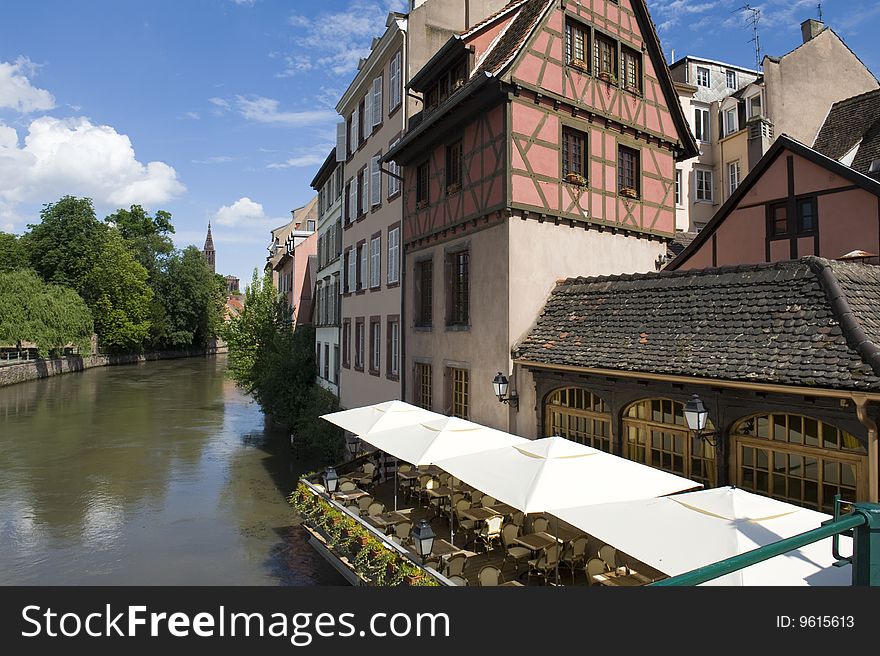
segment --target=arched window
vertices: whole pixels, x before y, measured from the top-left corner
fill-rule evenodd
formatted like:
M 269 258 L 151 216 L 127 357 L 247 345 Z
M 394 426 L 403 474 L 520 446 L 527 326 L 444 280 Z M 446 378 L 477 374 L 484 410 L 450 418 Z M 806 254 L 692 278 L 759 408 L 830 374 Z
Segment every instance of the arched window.
M 867 459 L 865 446 L 854 436 L 820 420 L 804 416 L 791 414 L 764 414 L 743 419 L 735 425 L 731 433 L 733 448 L 732 455 L 736 484 L 742 488 L 805 507 L 831 513 L 835 493 L 849 501 L 863 500 L 866 495 L 866 484 Z
M 624 455 L 630 459 L 666 471 L 684 476 L 710 487 L 716 486 L 715 449 L 706 441 L 695 437 L 686 424 L 683 404 L 672 400 L 655 398 L 642 400 L 629 405 L 624 413 L 623 426 L 625 440 Z M 715 430 L 709 421 L 705 430 Z
M 602 399 L 588 391 L 580 388 L 564 388 L 552 392 L 545 401 L 546 435 L 558 435 L 585 445 L 607 452 L 611 452 L 611 417 L 608 407 Z

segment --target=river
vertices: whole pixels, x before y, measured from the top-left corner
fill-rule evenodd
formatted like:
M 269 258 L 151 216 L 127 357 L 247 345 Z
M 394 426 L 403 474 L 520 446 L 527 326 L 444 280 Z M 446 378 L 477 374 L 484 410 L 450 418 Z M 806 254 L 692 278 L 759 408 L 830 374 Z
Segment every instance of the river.
M 260 409 L 225 376 L 226 356 L 101 368 L 0 388 L 0 585 L 342 585 L 345 580 L 306 544 L 304 531 L 291 527 L 296 519 L 284 496 L 293 488 L 300 473 L 314 468 L 316 463 L 294 461 L 286 436 L 266 429 Z

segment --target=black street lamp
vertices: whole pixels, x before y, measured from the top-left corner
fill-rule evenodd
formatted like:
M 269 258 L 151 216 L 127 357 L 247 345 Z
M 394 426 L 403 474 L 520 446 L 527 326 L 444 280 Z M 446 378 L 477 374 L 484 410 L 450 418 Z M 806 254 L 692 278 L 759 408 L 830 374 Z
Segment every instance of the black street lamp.
M 337 491 L 339 480 L 338 475 L 332 467 L 327 467 L 324 473 L 323 477 L 325 488 L 328 494 L 331 495 Z
M 431 554 L 432 552 L 435 535 L 430 525 L 426 519 L 421 519 L 417 525 L 412 529 L 412 536 L 416 551 L 422 557 L 422 564 L 425 564 L 427 556 Z
M 509 384 L 508 378 L 500 372 L 498 372 L 492 382 L 494 392 L 500 402 L 510 404 L 513 408 L 518 408 L 518 396 L 514 394 L 508 396 Z
M 685 418 L 689 428 L 694 432 L 695 436 L 708 442 L 714 449 L 715 445 L 714 432 L 704 432 L 708 421 L 708 412 L 698 395 L 694 394 L 690 400 L 685 404 L 684 411 Z
M 353 459 L 357 456 L 360 449 L 360 441 L 358 437 L 354 435 L 348 437 L 346 445 L 349 452 Z

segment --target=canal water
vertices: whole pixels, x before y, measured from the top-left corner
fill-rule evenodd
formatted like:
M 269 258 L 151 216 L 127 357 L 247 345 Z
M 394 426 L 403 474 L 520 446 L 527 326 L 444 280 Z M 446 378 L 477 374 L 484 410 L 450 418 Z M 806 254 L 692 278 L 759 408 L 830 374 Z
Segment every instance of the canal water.
M 0 388 L 0 585 L 342 585 L 345 580 L 309 547 L 286 499 L 301 472 L 313 469 L 317 463 L 294 461 L 286 436 L 267 429 L 260 409 L 225 376 L 225 355 L 103 368 Z

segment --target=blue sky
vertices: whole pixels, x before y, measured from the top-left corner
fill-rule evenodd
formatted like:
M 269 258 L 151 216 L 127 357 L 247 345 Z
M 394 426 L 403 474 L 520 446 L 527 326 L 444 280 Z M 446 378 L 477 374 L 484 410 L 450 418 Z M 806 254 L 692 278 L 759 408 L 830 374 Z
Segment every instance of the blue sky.
M 359 57 L 367 54 L 372 37 L 381 35 L 388 10 L 405 10 L 406 0 L 141 0 L 132 3 L 115 0 L 34 0 L 4 4 L 0 32 L 0 230 L 20 232 L 38 217 L 40 206 L 67 194 L 93 197 L 100 216 L 133 203 L 172 212 L 178 245 L 203 244 L 207 221 L 213 222 L 218 271 L 249 280 L 253 268 L 264 263 L 269 229 L 287 221 L 291 210 L 306 203 L 313 192 L 308 183 L 333 145 L 336 101 L 354 74 Z M 648 0 L 667 57 L 692 54 L 746 66 L 755 64 L 750 30 L 741 11 L 743 0 Z M 827 0 L 823 5 L 824 17 L 875 74 L 880 73 L 880 50 L 873 35 L 880 33 L 880 4 L 874 0 Z M 815 0 L 766 0 L 750 3 L 761 10 L 760 39 L 766 54 L 781 55 L 800 44 L 799 22 L 818 13 Z

